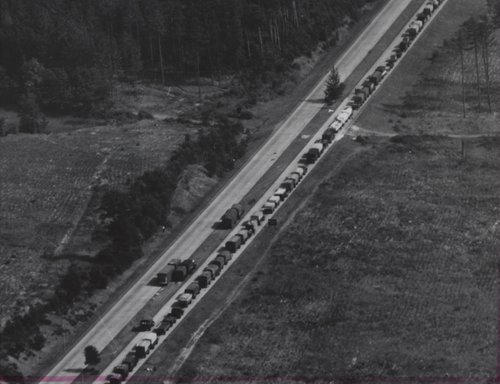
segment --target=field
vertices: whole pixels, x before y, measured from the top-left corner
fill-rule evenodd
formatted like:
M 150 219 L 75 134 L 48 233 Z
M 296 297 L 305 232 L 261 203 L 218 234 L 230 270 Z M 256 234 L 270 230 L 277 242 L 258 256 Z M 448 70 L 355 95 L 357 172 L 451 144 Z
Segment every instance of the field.
M 483 94 L 481 111 L 476 106 L 473 64 L 470 52 L 466 52 L 467 118 L 462 117 L 459 63 L 456 52 L 444 46 L 469 16 L 483 13 L 485 2 L 469 0 L 451 1 L 362 113 L 350 135 L 367 135 L 367 145 L 358 144 L 346 137 L 311 175 L 309 181 L 300 187 L 278 214 L 281 230 L 268 229 L 212 292 L 169 342 L 163 353 L 154 355 L 150 362 L 158 368 L 154 377 L 171 376 L 186 382 L 255 382 L 279 380 L 283 382 L 308 382 L 312 381 L 394 383 L 440 382 L 481 383 L 492 382 L 497 375 L 499 214 L 500 208 L 500 138 L 498 134 L 498 70 L 493 77 L 494 114 L 486 114 L 486 100 Z M 498 51 L 492 54 L 492 67 L 499 68 Z
M 50 289 L 69 261 L 64 255 L 68 241 L 82 218 L 93 195 L 93 187 L 106 185 L 115 186 L 123 185 L 130 179 L 166 161 L 178 142 L 183 139 L 186 129 L 183 125 L 159 122 L 142 121 L 137 123 L 119 126 L 102 126 L 76 129 L 47 135 L 10 135 L 0 139 L 0 173 L 2 177 L 2 187 L 0 191 L 0 247 L 2 280 L 0 284 L 0 301 L 2 309 L 2 319 L 7 318 L 13 311 L 31 303 L 34 298 L 42 296 L 45 289 L 50 295 Z M 90 232 L 85 232 L 86 242 L 90 241 Z M 56 258 L 52 256 L 56 249 Z
M 459 140 L 442 137 L 403 137 L 398 139 L 373 138 L 363 151 L 352 158 L 340 171 L 327 171 L 323 182 L 283 230 L 239 297 L 210 327 L 177 376 L 252 378 L 269 376 L 325 379 L 343 377 L 470 377 L 495 376 L 496 359 L 498 218 L 500 198 L 496 194 L 500 181 L 500 138 L 471 139 L 467 160 L 462 163 Z M 329 157 L 318 172 L 329 169 Z M 255 253 L 248 258 L 260 257 Z

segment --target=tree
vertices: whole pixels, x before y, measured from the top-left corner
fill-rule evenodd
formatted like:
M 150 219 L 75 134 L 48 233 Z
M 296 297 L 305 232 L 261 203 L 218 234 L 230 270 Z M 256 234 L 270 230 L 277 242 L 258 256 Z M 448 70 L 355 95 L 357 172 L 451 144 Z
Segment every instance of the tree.
M 336 68 L 333 68 L 327 81 L 325 92 L 325 102 L 329 104 L 331 103 L 341 95 L 345 87 L 344 83 L 341 83 L 339 74 Z
M 481 84 L 479 64 L 479 27 L 477 22 L 474 18 L 470 18 L 465 24 L 466 40 L 467 38 L 466 44 L 469 45 L 465 47 L 465 50 L 474 50 L 475 66 L 477 89 L 478 107 L 478 112 L 481 113 Z
M 491 88 L 490 85 L 490 67 L 491 63 L 490 60 L 491 47 L 493 46 L 495 37 L 494 34 L 495 29 L 490 18 L 486 17 L 482 17 L 480 21 L 479 28 L 479 35 L 481 47 L 481 51 L 485 76 L 486 86 L 487 98 L 489 113 L 492 113 Z
M 34 93 L 28 92 L 22 96 L 19 105 L 19 115 L 20 119 L 19 124 L 19 131 L 27 133 L 35 133 L 35 134 L 44 132 L 48 124 L 48 123 L 44 115 L 40 110 Z
M 84 350 L 85 360 L 85 364 L 90 365 L 95 365 L 99 363 L 100 361 L 100 356 L 98 351 L 95 346 L 89 345 Z

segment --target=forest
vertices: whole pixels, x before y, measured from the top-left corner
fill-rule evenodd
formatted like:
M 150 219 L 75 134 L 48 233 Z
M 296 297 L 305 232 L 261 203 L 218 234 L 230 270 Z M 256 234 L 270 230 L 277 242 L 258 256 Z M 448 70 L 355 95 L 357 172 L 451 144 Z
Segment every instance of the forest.
M 199 76 L 214 78 L 228 74 L 243 74 L 251 81 L 268 72 L 284 72 L 296 56 L 309 53 L 321 41 L 327 41 L 347 17 L 356 21 L 364 4 L 374 0 L 43 0 L 0 0 L 0 104 L 41 110 L 50 113 L 90 113 L 109 96 L 112 79 L 133 79 L 142 78 L 161 83 L 172 83 Z

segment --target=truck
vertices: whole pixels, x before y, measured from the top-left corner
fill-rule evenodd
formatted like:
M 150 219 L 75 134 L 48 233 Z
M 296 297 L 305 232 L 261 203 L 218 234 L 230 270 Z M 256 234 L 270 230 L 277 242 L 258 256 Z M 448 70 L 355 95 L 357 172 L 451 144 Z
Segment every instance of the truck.
M 122 380 L 124 380 L 127 378 L 130 371 L 129 366 L 128 364 L 123 364 L 123 363 L 118 365 L 113 368 L 113 373 L 119 374 L 120 375 Z
M 229 251 L 224 249 L 225 250 L 223 250 L 219 252 L 217 257 L 220 257 L 225 259 L 225 262 L 226 264 L 230 262 L 228 261 L 231 261 L 233 256 L 232 255 Z
M 178 297 L 177 302 L 178 302 L 180 307 L 184 307 L 184 308 L 190 305 L 193 299 L 193 295 L 189 293 L 183 293 Z
M 295 188 L 298 184 L 300 180 L 301 180 L 303 176 L 301 176 L 298 172 L 294 171 L 296 172 L 291 173 L 287 180 L 288 180 L 293 184 L 293 188 Z
M 170 313 L 166 316 L 165 316 L 161 322 L 164 327 L 168 327 L 169 328 L 177 322 L 177 317 L 172 316 L 172 314 Z
M 403 52 L 407 50 L 409 46 L 410 41 L 409 40 L 407 37 L 404 37 L 401 41 L 398 46 L 401 51 Z
M 364 86 L 361 90 L 365 95 L 365 99 L 366 99 L 370 96 L 374 89 L 374 87 L 373 83 L 370 82 L 370 83 L 372 86 L 373 87 Z
M 214 261 L 215 263 L 219 263 L 221 266 L 222 269 L 228 262 L 224 256 L 217 255 Z
M 145 340 L 150 342 L 150 349 L 153 349 L 158 343 L 158 335 L 154 332 L 151 331 L 147 332 L 143 332 L 142 335 L 143 339 L 141 340 Z
M 320 142 L 315 142 L 312 146 L 311 148 L 313 149 L 317 149 L 321 155 L 324 152 L 325 148 L 325 146 Z
M 318 149 L 316 148 L 310 148 L 306 154 L 306 156 L 308 164 L 312 164 L 316 162 L 320 156 L 320 153 Z
M 358 93 L 354 95 L 351 100 L 351 104 L 354 109 L 359 109 L 362 105 L 363 104 L 365 99 L 364 94 L 360 94 Z
M 167 314 L 162 320 L 162 323 L 165 324 L 171 324 L 168 326 L 171 326 L 176 323 L 177 319 L 176 317 L 171 314 Z
M 234 226 L 238 221 L 238 211 L 233 208 L 229 208 L 223 215 L 221 219 L 220 226 L 221 229 L 232 229 Z
M 253 229 L 252 227 L 253 231 L 252 229 L 252 235 L 255 234 L 255 233 L 257 229 L 260 225 L 260 221 L 256 220 L 258 219 L 252 218 L 250 220 L 250 224 L 251 222 Z
M 246 242 L 250 237 L 250 231 L 246 229 L 241 229 L 237 234 L 236 236 L 240 236 L 241 240 L 241 244 L 245 244 Z
M 299 176 L 299 179 L 300 181 L 307 172 L 307 167 L 299 166 L 292 172 L 290 177 L 293 177 L 294 173 L 295 174 Z
M 280 188 L 281 188 L 285 189 L 288 194 L 293 190 L 296 184 L 295 180 L 292 179 L 288 177 L 280 184 Z
M 238 219 L 241 219 L 243 216 L 245 212 L 245 211 L 242 204 L 235 204 L 231 207 L 233 208 L 237 211 L 237 215 Z
M 192 283 L 188 285 L 184 292 L 192 295 L 193 298 L 197 298 L 196 297 L 200 292 L 200 288 L 199 283 L 195 281 L 195 282 Z
M 138 363 L 138 359 L 135 353 L 136 352 L 128 352 L 126 356 L 122 362 L 122 364 L 127 364 L 129 368 L 129 372 L 133 370 L 137 364 Z
M 384 78 L 387 74 L 387 68 L 383 65 L 376 67 L 376 71 L 380 72 L 381 73 L 381 77 Z
M 203 271 L 197 278 L 198 283 L 200 287 L 201 288 L 205 288 L 210 284 L 213 279 L 212 278 L 212 273 L 209 271 Z
M 397 60 L 393 58 L 391 57 L 387 59 L 386 62 L 387 67 L 390 69 L 394 67 L 396 61 Z
M 418 20 L 413 21 L 412 25 L 413 24 L 418 27 L 418 32 L 420 32 L 423 27 L 424 23 L 424 21 L 420 20 L 416 19 Z
M 165 286 L 166 285 L 171 281 L 172 281 L 172 275 L 175 269 L 175 265 L 167 265 L 164 269 L 157 273 L 156 280 L 156 284 L 161 286 Z
M 418 33 L 418 28 L 414 25 L 413 24 L 409 26 L 407 30 L 408 36 L 410 39 L 411 40 L 415 39 Z
M 168 330 L 170 327 L 168 324 L 161 322 L 157 327 L 153 329 L 153 331 L 156 335 L 160 336 L 165 335 Z
M 218 258 L 216 257 L 209 262 L 208 266 L 214 265 L 215 266 L 220 270 L 222 270 L 225 264 L 225 260 L 224 258 L 220 259 L 216 259 Z
M 226 229 L 232 229 L 236 224 L 243 216 L 245 211 L 244 210 L 243 206 L 240 204 L 235 204 L 225 212 L 221 219 L 220 226 L 221 228 Z
M 264 214 L 272 214 L 274 211 L 276 207 L 276 204 L 270 202 L 266 202 L 263 206 L 262 209 Z
M 339 121 L 343 124 L 344 124 L 349 120 L 350 116 L 350 114 L 346 112 L 342 112 L 335 118 Z
M 377 70 L 370 76 L 370 80 L 374 85 L 378 85 L 380 82 L 382 78 L 382 73 Z
M 196 262 L 192 259 L 184 259 L 186 260 L 182 261 L 181 265 L 185 266 L 187 269 L 187 273 L 188 275 L 192 274 L 195 270 L 197 266 Z
M 138 358 L 140 359 L 146 357 L 147 354 L 149 354 L 150 348 L 150 342 L 146 340 L 142 340 L 137 344 L 136 344 L 134 349 L 137 357 Z
M 284 201 L 288 195 L 289 192 L 287 188 L 283 188 L 279 187 L 275 192 L 274 195 L 279 197 L 281 201 Z
M 178 319 L 182 317 L 184 314 L 184 309 L 178 305 L 178 303 L 177 302 L 172 305 L 171 314 L 174 317 Z
M 434 6 L 432 4 L 428 4 L 423 8 L 422 12 L 426 15 L 430 16 L 433 12 L 434 10 Z
M 256 212 L 254 212 L 251 216 L 251 220 L 256 220 L 259 224 L 260 225 L 264 220 L 265 222 L 265 217 L 264 213 L 260 210 Z
M 355 95 L 361 95 L 363 99 L 363 102 L 370 96 L 371 92 L 369 88 L 367 87 L 363 87 L 361 88 L 357 88 L 355 91 Z
M 281 201 L 281 200 L 279 196 L 274 195 L 272 196 L 268 199 L 269 202 L 277 204 L 276 205 L 276 207 L 280 205 Z
M 176 282 L 180 282 L 184 281 L 188 274 L 188 268 L 186 265 L 180 264 L 178 265 L 177 265 L 173 273 L 172 277 L 172 281 Z
M 352 107 L 348 106 L 344 108 L 341 113 L 346 115 L 349 118 L 347 119 L 351 118 L 352 114 L 353 114 L 353 110 Z
M 296 187 L 301 179 L 301 175 L 296 172 L 293 172 L 286 180 L 292 185 L 292 189 Z
M 307 174 L 308 170 L 308 166 L 306 165 L 298 165 L 297 170 L 296 168 L 295 172 L 298 172 L 300 168 L 301 169 L 303 170 L 303 175 Z
M 249 232 L 252 236 L 255 232 L 255 229 L 257 225 L 258 225 L 256 221 L 249 220 L 242 223 L 242 228 L 243 228 L 249 231 Z
M 329 142 L 327 143 L 331 143 L 335 137 L 336 132 L 335 131 L 333 128 L 328 128 L 323 132 L 322 137 L 325 140 Z
M 226 242 L 225 247 L 226 249 L 232 253 L 234 253 L 240 248 L 241 244 L 241 237 L 236 235 Z
M 152 329 L 155 325 L 155 322 L 151 319 L 142 319 L 139 324 L 139 327 L 140 331 L 148 331 Z
M 122 377 L 121 375 L 116 373 L 112 373 L 106 377 L 106 380 L 111 384 L 120 384 L 122 381 Z
M 217 266 L 212 264 L 213 265 L 208 265 L 204 270 L 204 272 L 207 272 L 211 274 L 211 279 L 213 280 L 220 274 L 220 270 Z

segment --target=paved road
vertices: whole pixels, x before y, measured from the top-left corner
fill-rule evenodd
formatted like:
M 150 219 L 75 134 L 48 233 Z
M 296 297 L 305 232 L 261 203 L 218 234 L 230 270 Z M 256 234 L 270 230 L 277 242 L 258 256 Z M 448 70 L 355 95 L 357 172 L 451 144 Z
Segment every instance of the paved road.
M 323 106 L 314 100 L 322 99 L 325 84 L 328 74 L 325 76 L 305 99 L 284 122 L 278 124 L 270 138 L 200 215 L 164 253 L 158 260 L 103 316 L 58 363 L 46 376 L 43 382 L 72 383 L 76 378 L 75 374 L 84 368 L 83 349 L 88 345 L 94 345 L 99 350 L 104 349 L 131 320 L 137 313 L 157 292 L 159 288 L 146 285 L 172 258 L 184 258 L 194 253 L 212 231 L 212 226 L 232 204 L 241 200 L 259 180 Z M 343 81 L 356 68 L 412 0 L 390 0 L 359 37 L 335 64 Z

